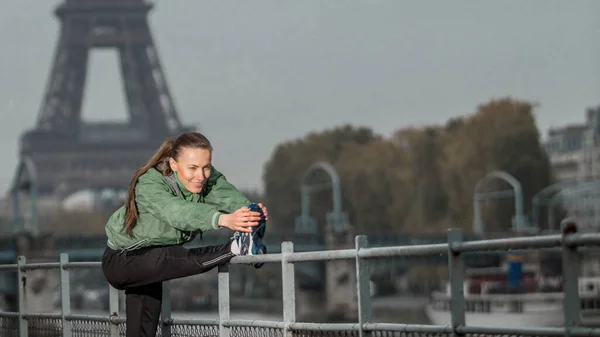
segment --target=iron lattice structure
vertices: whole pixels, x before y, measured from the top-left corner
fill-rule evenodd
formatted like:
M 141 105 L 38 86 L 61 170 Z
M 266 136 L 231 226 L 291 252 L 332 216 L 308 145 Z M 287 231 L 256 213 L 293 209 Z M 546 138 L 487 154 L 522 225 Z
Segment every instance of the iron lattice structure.
M 42 100 L 36 126 L 21 136 L 20 145 L 21 161 L 14 180 L 13 189 L 28 187 L 34 179 L 38 195 L 65 196 L 82 189 L 123 189 L 129 183 L 133 171 L 149 158 L 164 139 L 193 128 L 183 126 L 180 120 L 166 80 L 148 22 L 148 15 L 153 6 L 143 0 L 66 0 L 54 10 L 61 23 L 60 33 L 45 93 Z M 95 48 L 114 48 L 118 53 L 129 117 L 128 123 L 84 123 L 81 111 L 90 52 Z

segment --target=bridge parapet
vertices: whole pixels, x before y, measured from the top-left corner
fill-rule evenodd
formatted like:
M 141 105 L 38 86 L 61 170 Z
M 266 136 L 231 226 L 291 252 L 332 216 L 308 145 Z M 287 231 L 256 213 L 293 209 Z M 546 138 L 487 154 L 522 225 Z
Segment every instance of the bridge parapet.
M 100 259 L 106 245 L 106 236 L 96 234 L 84 235 L 79 234 L 75 235 L 54 235 L 47 238 L 52 241 L 55 248 L 54 258 L 58 260 L 60 253 L 67 253 L 71 261 L 91 261 Z M 327 246 L 325 242 L 325 235 L 303 234 L 286 235 L 270 234 L 264 239 L 270 253 L 281 253 L 281 242 L 288 241 L 294 242 L 295 252 L 319 251 L 333 248 Z M 397 234 L 367 235 L 368 247 L 383 247 L 442 243 L 446 241 L 446 235 L 441 233 L 405 234 Z M 372 261 L 370 268 L 373 275 L 378 275 L 392 270 L 402 272 L 416 265 L 442 265 L 446 263 L 445 256 L 422 256 L 409 258 L 399 257 L 388 257 Z M 297 271 L 300 277 L 299 282 L 303 287 L 310 288 L 322 287 L 325 279 L 325 262 L 304 263 L 299 265 Z M 466 260 L 467 266 L 489 266 L 497 264 L 504 252 L 481 252 L 466 254 Z M 199 236 L 185 246 L 190 247 L 222 244 L 229 236 L 229 232 L 219 231 Z M 17 256 L 14 237 L 5 237 L 0 240 L 0 263 L 13 263 Z M 476 235 L 467 234 L 464 239 L 469 240 L 478 239 Z
M 554 235 L 464 242 L 461 230 L 451 230 L 445 243 L 421 245 L 385 247 L 368 247 L 365 236 L 356 236 L 356 245 L 354 249 L 308 252 L 295 252 L 292 242 L 283 242 L 281 248 L 282 254 L 234 257 L 231 264 L 245 264 L 261 262 L 282 264 L 283 321 L 230 320 L 229 283 L 229 265 L 220 266 L 218 273 L 219 318 L 212 320 L 185 320 L 173 317 L 168 305 L 163 306 L 161 326 L 161 335 L 166 336 L 186 331 L 201 334 L 209 332 L 224 337 L 235 335 L 262 335 L 266 332 L 280 334 L 290 337 L 299 332 L 309 333 L 316 336 L 329 335 L 334 331 L 364 336 L 373 332 L 393 332 L 462 335 L 466 334 L 499 335 L 561 335 L 600 336 L 600 330 L 582 327 L 581 322 L 581 296 L 578 289 L 578 274 L 579 260 L 578 247 L 587 245 L 600 246 L 600 233 L 579 234 L 570 229 L 561 235 Z M 508 251 L 545 248 L 560 248 L 563 260 L 563 281 L 562 296 L 558 299 L 564 308 L 563 322 L 560 327 L 475 326 L 466 321 L 467 303 L 470 299 L 465 298 L 464 283 L 466 275 L 464 259 L 465 253 L 483 251 Z M 393 256 L 402 257 L 423 256 L 426 255 L 446 255 L 448 259 L 449 281 L 449 325 L 417 325 L 390 323 L 373 323 L 371 317 L 371 296 L 369 290 L 369 263 L 374 259 Z M 26 337 L 33 333 L 54 331 L 58 335 L 70 337 L 76 333 L 93 331 L 114 337 L 119 336 L 126 320 L 118 308 L 118 291 L 110 289 L 110 312 L 103 316 L 84 316 L 71 314 L 69 296 L 70 292 L 69 271 L 80 268 L 98 268 L 101 262 L 69 262 L 67 254 L 62 254 L 60 262 L 28 264 L 24 257 L 19 257 L 17 264 L 0 265 L 0 271 L 17 271 L 19 280 L 25 280 L 31 270 L 52 268 L 60 270 L 62 305 L 60 313 L 29 313 L 25 304 L 26 287 L 19 285 L 18 312 L 0 312 L 0 334 L 7 336 L 17 332 Z M 358 320 L 351 323 L 324 323 L 302 322 L 296 314 L 295 264 L 299 262 L 345 260 L 355 261 Z M 165 304 L 169 302 L 169 282 L 165 282 L 164 293 Z
M 76 235 L 51 235 L 48 240 L 52 239 L 55 250 L 52 258 L 57 259 L 61 253 L 67 253 L 71 261 L 78 262 L 100 260 L 107 242 L 105 235 L 92 234 L 86 235 Z M 415 266 L 430 265 L 443 265 L 447 262 L 445 256 L 416 256 L 411 258 L 399 257 L 390 257 L 373 260 L 370 265 L 371 273 L 375 279 L 394 277 L 402 274 Z M 369 247 L 381 247 L 444 243 L 447 235 L 440 233 L 403 233 L 389 234 L 369 235 L 367 239 Z M 271 233 L 264 239 L 270 253 L 281 253 L 281 247 L 280 242 L 289 241 L 294 242 L 295 251 L 300 252 L 317 251 L 331 249 L 326 246 L 325 239 L 326 235 L 302 234 L 284 235 Z M 300 263 L 296 269 L 298 277 L 298 285 L 304 289 L 325 289 L 326 266 L 323 261 Z M 497 266 L 505 252 L 479 252 L 465 254 L 466 263 L 468 267 L 487 266 Z M 229 236 L 229 232 L 223 230 L 206 234 L 185 245 L 191 247 L 222 244 Z M 16 239 L 9 237 L 5 237 L 0 240 L 0 263 L 13 263 L 17 256 L 14 243 Z M 0 275 L 0 288 L 4 288 L 13 283 L 8 281 Z M 471 234 L 465 234 L 465 240 L 471 240 L 479 238 Z

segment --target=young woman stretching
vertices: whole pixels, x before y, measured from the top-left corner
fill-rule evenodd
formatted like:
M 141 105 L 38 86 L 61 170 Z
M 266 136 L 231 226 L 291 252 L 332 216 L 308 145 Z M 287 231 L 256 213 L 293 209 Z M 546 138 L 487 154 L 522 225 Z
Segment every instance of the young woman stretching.
M 235 255 L 249 255 L 267 252 L 261 240 L 265 229 L 256 230 L 261 218 L 259 212 L 251 212 L 248 207 L 250 201 L 228 182 L 224 176 L 212 166 L 212 147 L 208 139 L 200 133 L 186 132 L 177 137 L 167 139 L 149 161 L 136 171 L 129 186 L 125 204 L 111 215 L 106 225 L 107 245 L 102 261 L 103 272 L 108 282 L 114 287 L 126 293 L 126 337 L 155 337 L 161 309 L 162 291 L 162 282 L 206 272 L 217 266 L 227 263 Z M 222 245 L 188 249 L 181 245 L 194 239 L 196 234 L 221 228 L 225 227 L 234 231 L 233 237 Z M 267 219 L 267 209 L 259 204 L 265 220 Z

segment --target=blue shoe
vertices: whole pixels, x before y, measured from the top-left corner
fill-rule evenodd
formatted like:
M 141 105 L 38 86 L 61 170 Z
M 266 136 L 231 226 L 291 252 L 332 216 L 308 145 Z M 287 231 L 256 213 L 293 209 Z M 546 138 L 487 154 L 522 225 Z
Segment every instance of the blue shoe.
M 259 240 L 260 239 L 264 238 L 266 227 L 266 220 L 264 219 L 264 215 L 262 211 L 257 204 L 252 203 L 248 206 L 251 211 L 260 213 L 261 219 L 258 226 L 253 227 L 252 230 L 253 230 L 252 234 L 257 236 Z
M 263 214 L 261 208 L 256 204 L 253 203 L 248 206 L 251 211 L 259 212 L 261 215 L 261 219 L 258 226 L 254 226 L 251 233 L 243 233 L 242 235 L 246 237 L 246 239 L 242 241 L 248 245 L 248 251 L 247 255 L 252 255 L 267 254 L 267 247 L 263 244 L 262 239 L 264 237 L 266 228 L 266 221 Z M 253 266 L 258 269 L 264 265 L 264 263 L 254 263 Z
M 240 256 L 247 255 L 249 246 L 247 237 L 246 233 L 242 233 L 238 231 L 236 231 L 233 235 L 232 240 L 233 238 L 232 251 L 233 253 Z

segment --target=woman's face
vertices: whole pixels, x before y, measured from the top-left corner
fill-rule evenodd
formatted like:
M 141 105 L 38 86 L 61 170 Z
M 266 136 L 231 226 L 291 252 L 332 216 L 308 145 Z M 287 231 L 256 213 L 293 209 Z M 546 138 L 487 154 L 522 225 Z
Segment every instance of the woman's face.
M 169 161 L 172 171 L 177 172 L 178 178 L 187 190 L 193 193 L 200 193 L 204 184 L 210 175 L 211 171 L 211 163 L 212 155 L 211 150 L 200 148 L 191 148 L 183 147 L 179 152 L 179 156 L 175 159 L 171 157 Z

